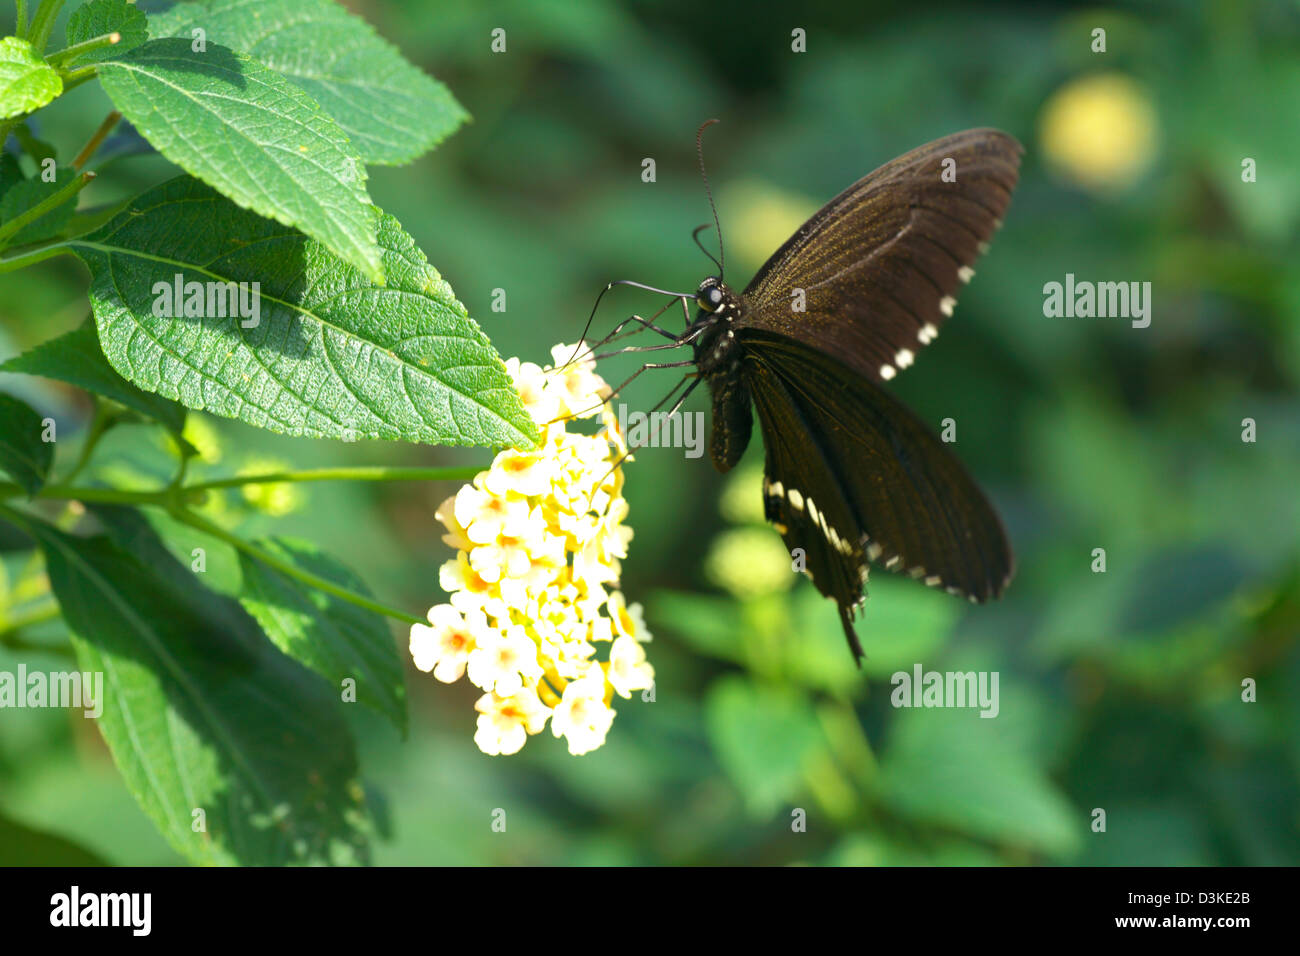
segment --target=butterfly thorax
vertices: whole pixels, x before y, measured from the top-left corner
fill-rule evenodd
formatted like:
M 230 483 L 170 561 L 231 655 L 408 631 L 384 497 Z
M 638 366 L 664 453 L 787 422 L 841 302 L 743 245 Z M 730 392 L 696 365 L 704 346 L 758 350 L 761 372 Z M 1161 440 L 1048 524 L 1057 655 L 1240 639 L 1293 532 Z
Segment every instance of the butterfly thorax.
M 719 279 L 711 277 L 702 282 L 697 293 L 700 308 L 694 321 L 686 332 L 696 334 L 694 341 L 694 358 L 699 372 L 710 379 L 738 364 L 740 358 L 735 332 L 735 324 L 743 312 L 743 300 Z
M 727 472 L 738 462 L 748 443 L 752 429 L 751 398 L 742 376 L 741 345 L 736 333 L 736 326 L 744 311 L 744 300 L 717 278 L 711 277 L 702 282 L 697 293 L 700 309 L 688 332 L 698 333 L 694 341 L 694 360 L 699 373 L 706 378 L 713 398 L 712 431 L 710 441 L 710 457 L 718 471 Z

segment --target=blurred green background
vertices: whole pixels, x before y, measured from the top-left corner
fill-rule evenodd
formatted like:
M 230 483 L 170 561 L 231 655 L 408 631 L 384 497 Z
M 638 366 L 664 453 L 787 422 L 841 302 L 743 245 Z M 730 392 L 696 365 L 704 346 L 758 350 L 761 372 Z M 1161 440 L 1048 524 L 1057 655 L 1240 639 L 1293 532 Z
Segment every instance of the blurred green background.
M 1294 2 L 1192 2 L 1119 5 L 668 2 L 350 2 L 346 4 L 454 91 L 475 122 L 410 167 L 371 169 L 371 194 L 411 232 L 503 354 L 544 362 L 554 342 L 575 340 L 602 284 L 617 277 L 688 290 L 712 269 L 689 236 L 709 215 L 693 149 L 696 125 L 717 115 L 705 145 L 734 282 L 741 284 L 810 211 L 873 167 L 927 140 L 971 126 L 999 126 L 1026 144 L 1022 181 L 1003 228 L 939 341 L 894 385 L 926 421 L 958 420 L 957 452 L 999 506 L 1018 556 L 1019 574 L 1002 602 L 979 608 L 883 573 L 874 574 L 860 635 L 869 659 L 855 670 L 831 605 L 783 569 L 780 539 L 760 523 L 760 441 L 727 479 L 676 449 L 645 449 L 626 470 L 634 539 L 622 582 L 629 598 L 646 604 L 657 699 L 622 701 L 606 746 L 578 759 L 546 732 L 513 758 L 484 757 L 473 745 L 475 689 L 409 670 L 411 739 L 353 707 L 364 771 L 387 831 L 377 863 L 1282 864 L 1300 862 L 1300 169 L 1300 10 Z M 8 711 L 0 735 L 0 854 L 7 863 L 97 858 L 122 865 L 180 863 L 129 796 L 91 724 L 61 711 Z M 432 512 L 453 486 L 411 484 L 277 489 L 212 505 L 249 529 L 311 537 L 352 564 L 382 599 L 417 613 L 442 600 L 436 568 L 450 556 Z M 210 476 L 263 465 L 487 463 L 486 451 L 294 440 L 192 413 Z M 62 258 L 0 279 L 0 359 L 77 326 L 87 313 L 83 267 Z M 929 670 L 997 670 L 1001 714 L 892 708 L 889 675 L 919 663 Z M 1076 278 L 1153 283 L 1153 323 L 1043 317 L 1043 283 Z M 92 83 L 41 113 L 39 135 L 72 156 L 110 107 Z M 124 479 L 169 473 L 155 431 L 130 425 L 106 440 L 100 477 Z M 111 203 L 173 174 L 161 159 L 139 156 L 110 164 L 82 202 Z M 10 379 L 3 386 L 70 421 L 87 419 L 85 396 L 39 380 Z M 595 327 L 657 307 L 655 298 L 624 289 L 608 298 Z M 669 371 L 643 374 L 623 400 L 645 410 L 678 380 Z M 212 542 L 211 583 L 230 585 L 238 565 Z M 637 367 L 631 356 L 601 365 L 611 383 Z M 507 29 L 507 53 L 488 52 L 494 27 Z M 807 53 L 790 51 L 794 27 L 807 30 Z M 641 182 L 643 158 L 656 159 L 657 182 Z M 507 290 L 507 312 L 490 311 L 494 288 Z M 509 814 L 505 835 L 490 828 L 495 807 Z M 1107 53 L 1092 53 L 1093 29 L 1105 28 Z M 29 667 L 57 668 L 57 658 L 25 655 Z M 1093 548 L 1106 549 L 1107 572 L 1093 573 Z M 1243 679 L 1257 682 L 1258 702 L 1242 702 Z M 1092 832 L 1093 809 L 1106 810 L 1106 833 Z M 1242 442 L 1244 418 L 1257 422 L 1257 442 Z M 1257 181 L 1242 182 L 1243 159 L 1255 160 Z M 9 554 L 0 590 L 22 563 Z M 0 670 L 20 659 L 0 649 Z

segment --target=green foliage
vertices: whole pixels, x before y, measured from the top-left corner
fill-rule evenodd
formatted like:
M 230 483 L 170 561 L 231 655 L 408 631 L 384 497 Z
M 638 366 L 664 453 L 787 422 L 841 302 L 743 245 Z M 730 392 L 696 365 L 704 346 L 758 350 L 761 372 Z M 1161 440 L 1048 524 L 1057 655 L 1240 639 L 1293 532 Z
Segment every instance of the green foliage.
M 739 678 L 719 680 L 711 689 L 704 710 L 709 736 L 720 760 L 744 796 L 746 804 L 760 817 L 769 816 L 780 806 L 798 797 L 804 772 L 822 742 L 822 736 L 814 712 L 806 700 L 794 690 L 757 685 Z
M 30 495 L 35 495 L 45 482 L 53 457 L 53 443 L 42 440 L 44 427 L 40 416 L 28 404 L 0 392 L 0 469 L 20 485 Z
M 54 195 L 76 174 L 71 169 L 61 168 L 56 171 L 54 179 L 48 181 L 39 176 L 23 180 L 0 192 L 0 222 L 7 221 L 31 209 Z M 14 244 L 36 242 L 57 235 L 66 227 L 74 212 L 74 204 L 65 202 L 55 207 L 21 228 L 10 240 Z
M 404 164 L 437 145 L 469 118 L 445 86 L 409 64 L 366 23 L 330 0 L 237 0 L 233 2 L 181 2 L 150 21 L 153 36 L 191 37 L 193 28 L 203 28 L 209 40 L 244 51 L 289 79 L 313 98 L 346 132 L 357 152 L 367 163 Z M 328 58 L 305 59 L 303 49 L 328 49 Z M 384 103 L 382 109 L 373 108 L 376 101 Z
M 294 483 L 323 477 L 401 480 L 461 475 L 456 468 L 294 469 L 280 482 L 208 466 L 221 458 L 222 441 L 193 410 L 208 411 L 283 435 L 342 440 L 394 439 L 423 444 L 532 447 L 537 436 L 495 349 L 406 231 L 369 200 L 366 162 L 407 163 L 443 140 L 469 118 L 445 87 L 410 64 L 363 22 L 333 3 L 182 4 L 150 25 L 145 11 L 124 0 L 89 0 L 70 12 L 64 50 L 44 54 L 60 3 L 40 4 L 28 38 L 0 40 L 0 275 L 74 253 L 89 267 L 91 318 L 74 330 L 42 336 L 0 365 L 6 391 L 0 394 L 0 495 L 0 657 L 59 654 L 106 681 L 98 727 L 121 777 L 109 817 L 89 806 L 63 815 L 97 822 L 76 836 L 91 843 L 129 833 L 143 855 L 169 852 L 197 864 L 366 863 L 381 795 L 361 782 L 353 728 L 344 716 L 355 701 L 381 715 L 405 736 L 408 720 L 402 661 L 389 620 L 419 620 L 376 599 L 361 577 L 318 544 L 250 525 L 293 513 L 305 496 Z M 78 211 L 76 198 L 110 159 L 139 156 L 141 141 L 188 174 Z M 59 95 L 94 79 L 114 106 L 76 154 L 44 125 L 66 102 Z M 17 854 L 93 865 L 100 857 L 0 813 L 0 831 Z M 118 821 L 132 797 L 161 836 L 155 841 Z M 42 298 L 5 292 L 4 309 Z M 48 159 L 61 160 L 53 183 L 38 175 Z M 46 408 L 60 441 L 44 441 Z M 123 116 L 135 129 L 128 137 L 113 130 Z M 60 480 L 47 485 L 58 448 Z M 191 16 L 211 33 L 193 37 Z
M 378 283 L 383 283 L 384 271 L 375 237 L 376 212 L 365 190 L 365 166 L 352 150 L 345 133 L 299 88 L 246 54 L 213 43 L 197 53 L 186 39 L 157 39 L 99 64 L 99 80 L 115 106 L 161 154 L 230 198 L 237 205 L 301 230 Z
M 0 371 L 40 376 L 68 383 L 117 402 L 145 416 L 163 424 L 178 435 L 184 425 L 185 411 L 183 407 L 158 395 L 143 391 L 123 379 L 109 365 L 101 349 L 93 320 L 89 319 L 75 330 L 49 340 L 22 354 L 0 364 Z
M 342 862 L 365 857 L 364 816 L 353 748 L 326 686 L 274 649 L 233 603 L 208 591 L 147 532 L 139 518 L 127 513 L 109 521 L 129 543 L 129 551 L 105 536 L 73 537 L 34 519 L 23 523 L 44 552 L 52 589 L 66 617 L 80 670 L 104 674 L 104 709 L 99 727 L 136 799 L 174 847 L 196 862 L 260 864 Z
M 916 710 L 900 721 L 880 759 L 879 797 L 883 805 L 903 818 L 921 824 L 947 828 L 978 838 L 1059 857 L 1079 850 L 1083 840 L 1080 812 L 1069 805 L 1015 739 L 1009 739 L 1007 725 L 995 719 L 983 719 L 975 710 Z
M 67 45 L 72 46 L 115 32 L 121 35 L 119 42 L 113 46 L 89 51 L 74 58 L 69 62 L 82 66 L 123 54 L 141 45 L 149 39 L 149 26 L 146 16 L 135 5 L 124 0 L 90 0 L 74 10 L 69 18 L 66 30 Z
M 335 688 L 351 678 L 355 683 L 355 699 L 385 715 L 405 734 L 407 723 L 406 696 L 401 665 L 386 622 L 380 615 L 307 586 L 258 561 L 241 555 L 244 588 L 239 600 L 278 648 L 321 675 Z M 291 539 L 265 539 L 253 543 L 260 550 L 361 595 L 369 596 L 369 591 L 354 573 L 310 542 Z
M 235 207 L 230 200 L 190 177 L 180 177 L 143 194 L 106 225 L 70 243 L 92 272 L 91 300 L 105 354 L 118 372 L 134 384 L 188 405 L 282 433 L 338 439 L 382 438 L 441 444 L 531 445 L 534 431 L 493 349 L 443 281 L 392 217 L 383 218 L 379 236 L 389 283 L 378 286 L 299 232 Z M 229 308 L 196 324 L 194 314 L 155 315 L 159 283 L 170 292 L 179 273 L 183 282 L 260 283 L 260 315 L 255 323 Z M 181 300 L 175 296 L 171 312 L 180 312 Z M 206 228 L 212 220 L 224 224 L 221 230 Z
M 44 865 L 52 867 L 63 866 L 107 866 L 106 861 L 72 842 L 55 835 L 34 829 L 0 815 L 0 866 L 24 866 L 35 860 L 40 860 Z
M 34 52 L 28 42 L 14 37 L 0 38 L 0 120 L 16 117 L 40 108 L 58 96 L 64 90 L 60 75 Z

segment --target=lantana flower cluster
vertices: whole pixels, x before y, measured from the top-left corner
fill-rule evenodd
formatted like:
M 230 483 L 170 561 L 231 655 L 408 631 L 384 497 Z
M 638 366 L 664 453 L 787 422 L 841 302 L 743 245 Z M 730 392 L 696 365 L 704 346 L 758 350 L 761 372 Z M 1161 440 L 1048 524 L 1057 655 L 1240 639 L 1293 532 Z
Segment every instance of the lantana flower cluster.
M 458 551 L 440 570 L 440 584 L 451 598 L 429 610 L 428 623 L 411 626 L 410 651 L 416 667 L 449 684 L 465 676 L 485 693 L 478 699 L 475 743 L 486 754 L 513 754 L 548 724 L 576 756 L 602 746 L 615 717 L 611 700 L 651 688 L 655 677 L 642 644 L 651 640 L 639 604 L 628 604 L 618 588 L 620 565 L 634 532 L 624 523 L 629 509 L 622 492 L 627 445 L 608 402 L 610 391 L 584 345 L 552 348 L 553 365 L 545 367 L 511 358 L 506 369 L 542 436 L 537 450 L 506 450 L 434 513 L 447 530 L 442 539 Z M 599 416 L 602 427 L 594 436 L 568 430 L 566 424 Z

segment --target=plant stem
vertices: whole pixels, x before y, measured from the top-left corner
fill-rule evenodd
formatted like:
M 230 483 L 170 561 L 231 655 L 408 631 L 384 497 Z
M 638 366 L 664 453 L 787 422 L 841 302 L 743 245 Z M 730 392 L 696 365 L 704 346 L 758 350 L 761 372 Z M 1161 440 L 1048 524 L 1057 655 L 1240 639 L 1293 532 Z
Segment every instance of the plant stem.
M 36 55 L 42 55 L 55 21 L 64 3 L 64 0 L 41 0 L 31 24 L 29 36 L 29 41 Z
M 132 491 L 109 488 L 81 487 L 71 487 L 60 485 L 46 485 L 35 497 L 39 499 L 68 500 L 78 500 L 94 503 L 117 504 L 166 505 L 164 491 Z M 9 483 L 0 483 L 0 500 L 26 496 L 22 487 Z
M 16 0 L 16 19 L 15 36 L 20 39 L 25 39 L 27 32 L 28 19 L 27 14 L 27 0 Z
M 72 166 L 74 170 L 80 170 L 92 157 L 121 119 L 123 114 L 115 110 L 109 113 L 102 122 L 97 130 L 74 160 Z
M 50 196 L 30 209 L 10 220 L 0 227 L 0 249 L 4 246 L 5 242 L 27 224 L 41 217 L 46 213 L 70 200 L 95 178 L 95 173 L 87 171 L 80 174 L 69 183 Z
M 60 614 L 60 607 L 56 601 L 51 600 L 41 607 L 7 619 L 4 622 L 2 633 L 7 636 L 24 628 L 58 618 Z
M 9 256 L 0 256 L 0 274 L 20 269 L 61 254 L 72 253 L 71 243 L 66 240 L 56 240 L 50 243 Z
M 97 65 L 89 65 L 63 74 L 63 92 L 65 93 L 91 79 L 97 75 Z
M 182 505 L 190 495 L 211 490 L 239 487 L 249 484 L 338 480 L 383 481 L 414 480 L 470 480 L 482 469 L 474 467 L 442 468 L 359 466 L 312 469 L 243 476 L 147 491 L 134 491 L 110 488 L 74 487 L 67 484 L 47 485 L 36 496 L 43 499 L 67 499 L 109 504 L 132 504 L 164 508 L 178 521 L 223 541 L 252 558 L 311 587 L 368 610 L 408 624 L 423 623 L 422 619 L 358 594 L 285 561 L 211 522 Z M 21 496 L 25 491 L 15 483 L 0 483 L 0 501 Z M 73 473 L 80 470 L 80 462 Z
M 60 67 L 86 53 L 120 43 L 121 35 L 117 32 L 101 35 L 63 49 L 46 58 L 48 64 L 55 67 Z
M 277 570 L 311 587 L 368 610 L 410 624 L 425 623 L 422 619 L 385 605 L 349 590 L 295 566 L 262 549 L 219 526 L 184 508 L 171 509 L 172 516 L 178 521 L 221 540 L 252 558 Z
M 183 487 L 182 492 L 192 492 L 239 487 L 250 484 L 307 482 L 341 480 L 364 481 L 428 481 L 439 480 L 462 481 L 472 480 L 482 469 L 475 467 L 447 467 L 441 468 L 357 466 L 353 467 L 332 467 L 239 476 L 190 484 Z
M 89 461 L 101 437 L 116 421 L 117 415 L 102 402 L 95 400 L 95 413 L 79 456 L 73 468 L 62 480 L 62 485 L 67 486 L 81 472 Z
M 70 646 L 46 644 L 29 640 L 22 638 L 16 628 L 0 632 L 0 644 L 12 651 L 27 652 L 43 652 L 70 659 L 75 659 L 75 653 Z M 57 617 L 60 612 L 56 604 L 52 617 Z
M 14 651 L 33 651 L 44 652 L 70 658 L 75 656 L 71 647 L 41 643 L 23 638 L 21 634 L 23 629 L 57 619 L 62 615 L 61 606 L 52 599 L 43 606 L 5 620 L 0 625 L 0 645 Z
M 474 467 L 453 467 L 439 468 L 360 466 L 356 467 L 335 467 L 239 476 L 154 490 L 136 491 L 110 488 L 74 487 L 64 483 L 46 485 L 35 497 L 43 499 L 74 499 L 97 503 L 137 504 L 167 506 L 172 495 L 186 496 L 207 491 L 240 487 L 251 484 L 308 482 L 336 480 L 376 481 L 431 480 L 468 481 L 483 469 Z M 0 482 L 0 500 L 25 496 L 25 491 L 15 483 Z

